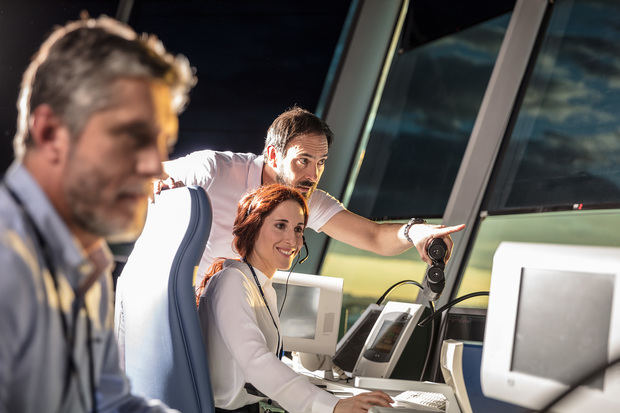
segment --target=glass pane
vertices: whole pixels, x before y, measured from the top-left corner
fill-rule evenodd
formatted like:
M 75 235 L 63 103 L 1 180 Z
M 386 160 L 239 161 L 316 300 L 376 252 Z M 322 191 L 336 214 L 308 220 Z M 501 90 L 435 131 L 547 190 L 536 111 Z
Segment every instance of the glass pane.
M 348 206 L 350 210 L 366 217 L 378 219 L 395 219 L 413 216 L 440 217 L 443 213 L 455 178 L 511 14 L 504 15 L 426 44 L 408 52 L 395 55 L 365 151 L 364 158 Z
M 620 228 L 620 210 L 575 211 L 496 216 L 490 216 L 482 221 L 474 246 L 457 293 L 457 297 L 476 291 L 488 291 L 490 287 L 491 272 L 493 256 L 501 241 L 532 242 L 579 245 L 608 246 L 620 246 L 620 232 L 616 229 Z M 478 307 L 487 308 L 488 297 L 477 297 L 463 302 L 458 306 L 467 307 Z
M 620 204 L 620 87 L 620 55 L 618 51 L 620 2 L 614 0 L 578 1 L 557 1 L 520 111 L 486 208 L 495 212 L 544 206 L 570 206 L 574 204 Z

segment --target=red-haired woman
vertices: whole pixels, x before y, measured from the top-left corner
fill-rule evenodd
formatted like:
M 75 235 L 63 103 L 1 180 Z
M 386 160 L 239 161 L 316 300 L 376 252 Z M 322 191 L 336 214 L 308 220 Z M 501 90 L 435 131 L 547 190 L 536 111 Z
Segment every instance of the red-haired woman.
M 372 405 L 389 406 L 391 399 L 383 392 L 372 392 L 345 399 L 339 399 L 309 383 L 306 378 L 298 375 L 280 360 L 282 347 L 275 293 L 271 280 L 277 269 L 288 269 L 302 245 L 302 235 L 307 222 L 308 208 L 305 199 L 297 190 L 280 185 L 268 185 L 247 195 L 240 201 L 233 229 L 234 245 L 242 260 L 220 260 L 215 262 L 199 288 L 199 313 L 207 350 L 216 411 L 258 412 L 258 402 L 266 397 L 252 395 L 256 389 L 292 413 L 303 412 L 323 413 L 366 412 Z

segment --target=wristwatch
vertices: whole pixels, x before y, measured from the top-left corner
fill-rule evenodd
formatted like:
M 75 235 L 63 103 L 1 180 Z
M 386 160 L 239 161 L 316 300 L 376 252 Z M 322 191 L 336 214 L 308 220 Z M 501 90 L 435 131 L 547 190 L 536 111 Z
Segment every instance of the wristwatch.
M 411 239 L 409 235 L 409 231 L 412 225 L 419 224 L 426 224 L 426 220 L 422 218 L 411 218 L 405 226 L 404 229 L 404 236 L 407 240 L 408 241 L 413 244 L 414 243 L 412 239 Z

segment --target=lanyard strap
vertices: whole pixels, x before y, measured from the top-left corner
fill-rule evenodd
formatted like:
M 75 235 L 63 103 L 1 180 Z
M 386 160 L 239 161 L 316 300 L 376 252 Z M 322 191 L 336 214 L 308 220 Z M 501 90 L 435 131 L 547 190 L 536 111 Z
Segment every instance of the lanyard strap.
M 277 344 L 276 355 L 281 361 L 282 357 L 281 340 L 278 326 L 268 304 L 264 293 L 257 276 L 254 269 L 250 263 L 244 258 L 243 260 L 249 268 L 253 276 L 262 298 L 271 318 L 277 333 Z
M 71 379 L 74 374 L 79 378 L 79 370 L 73 354 L 79 312 L 82 307 L 87 311 L 83 298 L 80 294 L 74 291 L 76 299 L 72 304 L 72 318 L 73 322 L 70 332 L 67 320 L 62 309 L 61 297 L 57 274 L 51 258 L 51 253 L 49 249 L 49 245 L 45 240 L 40 230 L 27 210 L 21 200 L 10 186 L 3 179 L 2 183 L 35 234 L 35 240 L 42 253 L 45 267 L 49 272 L 51 276 L 58 304 L 58 312 L 67 354 L 67 363 L 60 407 L 62 409 L 69 392 Z M 94 393 L 94 374 L 92 348 L 92 340 L 90 320 L 87 312 L 86 317 L 88 336 L 89 363 L 90 371 L 89 375 L 91 391 L 91 403 L 93 403 L 92 411 L 96 412 L 97 408 Z M 78 379 L 78 391 L 82 405 L 86 405 L 85 399 Z

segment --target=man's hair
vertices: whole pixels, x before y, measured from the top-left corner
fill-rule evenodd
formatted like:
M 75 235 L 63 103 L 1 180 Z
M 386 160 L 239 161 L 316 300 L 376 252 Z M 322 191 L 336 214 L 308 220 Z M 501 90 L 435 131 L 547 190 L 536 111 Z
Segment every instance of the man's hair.
M 290 141 L 296 137 L 302 135 L 325 135 L 329 148 L 333 139 L 333 133 L 327 124 L 321 119 L 312 113 L 300 107 L 294 106 L 277 117 L 270 126 L 267 133 L 263 155 L 267 157 L 267 149 L 271 144 L 280 154 L 284 155 L 287 146 Z
M 195 85 L 196 79 L 187 59 L 183 55 L 173 56 L 166 51 L 163 45 L 155 36 L 146 34 L 138 35 L 128 26 L 106 16 L 95 19 L 85 18 L 54 29 L 33 57 L 23 76 L 18 103 L 18 115 L 17 132 L 13 142 L 16 159 L 22 159 L 32 140 L 29 130 L 31 111 L 39 105 L 48 104 L 56 115 L 65 123 L 74 138 L 78 136 L 92 114 L 112 105 L 113 83 L 120 78 L 143 78 L 162 81 L 171 88 L 173 110 L 180 114 L 187 102 L 189 90 Z

